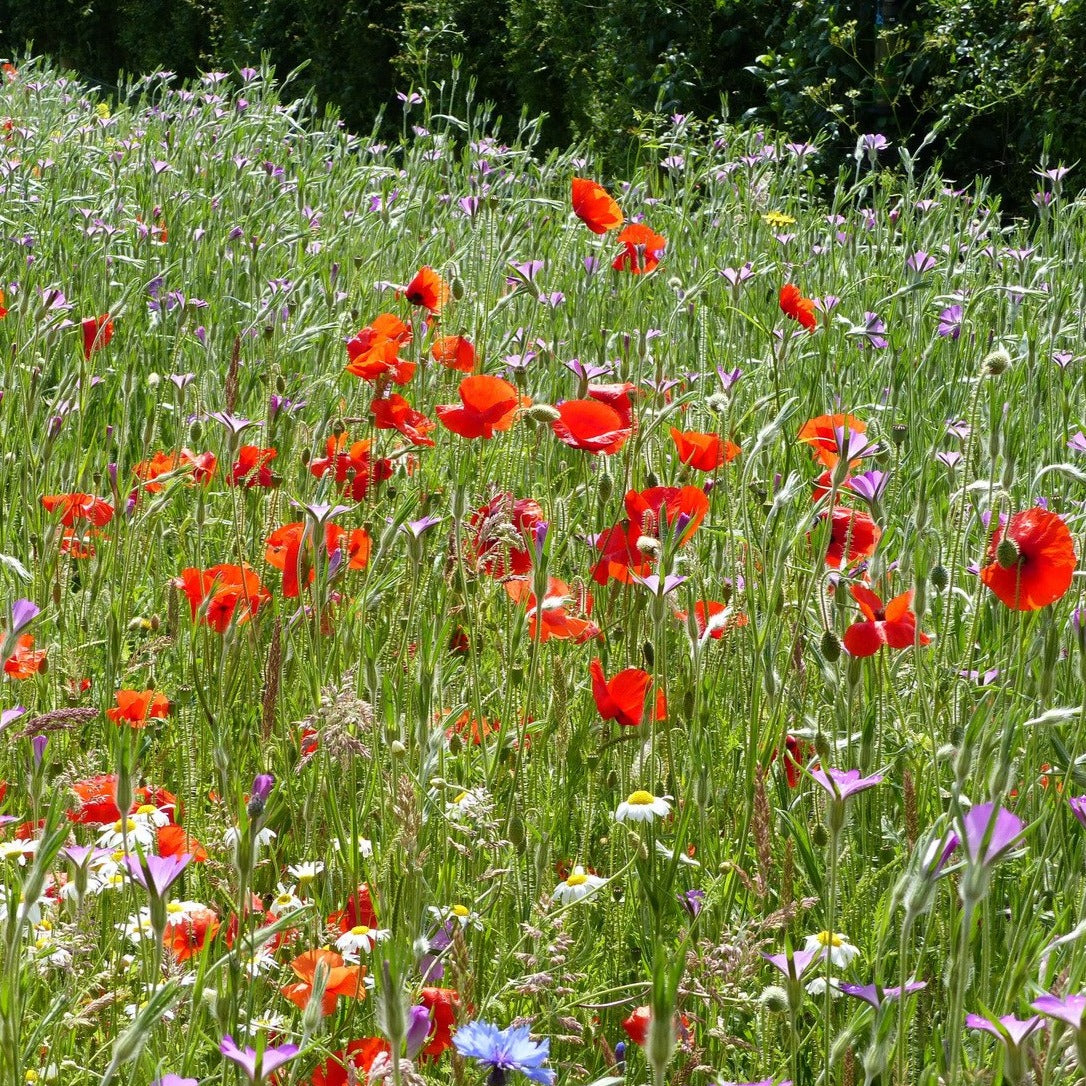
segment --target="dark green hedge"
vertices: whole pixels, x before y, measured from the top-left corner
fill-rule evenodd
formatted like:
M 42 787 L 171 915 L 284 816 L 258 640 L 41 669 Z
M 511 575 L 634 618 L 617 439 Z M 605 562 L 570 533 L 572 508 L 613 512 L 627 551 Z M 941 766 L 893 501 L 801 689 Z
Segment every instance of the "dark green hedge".
M 109 86 L 122 70 L 133 74 L 164 66 L 188 77 L 201 68 L 250 65 L 266 54 L 281 74 L 305 64 L 298 86 L 339 109 L 348 125 L 369 132 L 380 109 L 394 105 L 394 90 L 448 80 L 456 57 L 482 97 L 506 115 L 547 113 L 543 138 L 554 145 L 589 137 L 618 167 L 644 117 L 654 112 L 718 114 L 725 99 L 730 115 L 776 126 L 802 139 L 829 130 L 830 144 L 847 155 L 858 132 L 879 131 L 914 145 L 933 127 L 940 133 L 930 146 L 950 171 L 991 173 L 1015 206 L 1028 204 L 1040 156 L 1073 163 L 1086 152 L 1085 81 L 1079 75 L 1086 50 L 1086 0 L 837 0 L 407 0 L 399 5 L 375 0 L 0 0 L 0 53 L 21 54 L 27 46 Z

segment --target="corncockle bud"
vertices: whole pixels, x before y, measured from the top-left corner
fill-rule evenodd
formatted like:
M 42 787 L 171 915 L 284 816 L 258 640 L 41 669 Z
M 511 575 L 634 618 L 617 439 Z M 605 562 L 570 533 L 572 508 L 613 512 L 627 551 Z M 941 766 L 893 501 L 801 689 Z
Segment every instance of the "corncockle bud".
M 34 736 L 31 740 L 34 764 L 35 768 L 40 768 L 42 763 L 45 749 L 48 742 L 48 735 L 41 734 Z
M 406 1032 L 406 1054 L 409 1059 L 414 1059 L 425 1042 L 429 1034 L 432 1024 L 431 1010 L 425 1006 L 412 1006 L 408 1012 L 408 1020 Z
M 267 801 L 274 786 L 275 780 L 274 776 L 270 774 L 259 774 L 254 779 L 247 808 L 248 815 L 252 819 L 259 819 L 264 813 Z

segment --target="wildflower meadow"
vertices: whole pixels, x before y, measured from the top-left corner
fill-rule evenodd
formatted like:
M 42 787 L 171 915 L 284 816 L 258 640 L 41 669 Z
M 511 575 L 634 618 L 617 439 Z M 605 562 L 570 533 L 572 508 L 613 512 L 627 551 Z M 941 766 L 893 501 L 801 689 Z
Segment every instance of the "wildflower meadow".
M 662 116 L 627 177 L 602 177 L 588 151 L 537 152 L 538 121 L 501 121 L 456 82 L 390 102 L 403 121 L 398 141 L 352 134 L 255 69 L 210 73 L 189 85 L 157 72 L 108 99 L 28 59 L 4 66 L 0 90 L 0 956 L 0 1083 L 75 1086 L 565 1084 L 1059 1084 L 1086 1075 L 1086 637 L 1081 615 L 1086 460 L 1085 203 L 1066 191 L 1068 167 L 1041 162 L 1032 217 L 1004 217 L 984 186 L 913 170 L 916 150 L 864 133 L 834 187 L 817 179 L 818 141 Z

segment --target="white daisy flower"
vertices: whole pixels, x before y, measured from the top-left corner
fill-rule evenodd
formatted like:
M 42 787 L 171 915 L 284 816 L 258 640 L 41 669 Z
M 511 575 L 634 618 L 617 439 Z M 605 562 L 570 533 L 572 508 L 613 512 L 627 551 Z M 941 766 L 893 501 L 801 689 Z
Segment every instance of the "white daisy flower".
M 363 925 L 357 925 L 341 935 L 335 942 L 336 949 L 345 956 L 351 955 L 357 956 L 360 951 L 370 952 L 376 944 L 389 938 L 391 932 L 387 929 L 373 929 Z
M 371 840 L 360 835 L 356 839 L 343 842 L 338 838 L 334 838 L 332 844 L 337 853 L 349 854 L 353 850 L 363 858 L 371 858 L 373 854 L 373 845 Z
M 621 803 L 615 813 L 616 821 L 651 822 L 656 818 L 666 817 L 671 811 L 670 803 L 671 797 L 656 797 L 644 790 L 638 790 L 629 795 L 627 800 Z
M 324 871 L 324 862 L 319 861 L 308 861 L 288 866 L 288 873 L 294 877 L 297 881 L 299 889 L 304 890 Z
M 552 891 L 552 898 L 556 903 L 565 904 L 583 900 L 593 895 L 595 891 L 605 884 L 606 880 L 599 876 L 587 873 L 583 865 L 576 865 L 568 877 Z
M 298 897 L 294 886 L 279 883 L 277 887 L 277 893 L 270 903 L 268 911 L 275 915 L 280 917 L 304 907 L 305 903 Z
M 847 967 L 860 953 L 859 949 L 847 941 L 847 937 L 840 933 L 832 933 L 828 931 L 822 931 L 815 934 L 807 936 L 804 947 L 805 951 L 818 951 L 825 950 L 827 956 L 832 964 L 837 967 Z

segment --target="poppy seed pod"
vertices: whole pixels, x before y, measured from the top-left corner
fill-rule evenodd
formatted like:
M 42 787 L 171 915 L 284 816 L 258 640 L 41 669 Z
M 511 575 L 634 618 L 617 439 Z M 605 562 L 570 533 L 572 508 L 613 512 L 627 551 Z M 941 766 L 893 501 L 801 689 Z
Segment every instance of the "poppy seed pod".
M 454 276 L 450 282 L 450 288 L 453 298 L 458 301 L 463 299 L 465 292 L 465 286 L 463 282 L 458 276 Z
M 614 477 L 606 470 L 600 473 L 597 485 L 598 494 L 602 502 L 607 502 L 612 496 L 614 489 Z
M 891 439 L 896 446 L 900 447 L 905 444 L 908 434 L 908 427 L 906 424 L 898 423 L 892 426 L 891 431 Z

